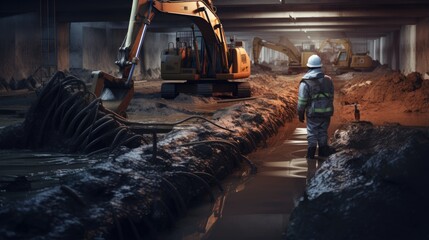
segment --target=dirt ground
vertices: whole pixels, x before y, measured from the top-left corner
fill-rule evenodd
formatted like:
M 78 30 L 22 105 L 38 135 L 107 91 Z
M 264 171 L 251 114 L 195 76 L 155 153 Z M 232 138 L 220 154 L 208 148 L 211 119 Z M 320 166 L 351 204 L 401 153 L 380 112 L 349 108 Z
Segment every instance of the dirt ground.
M 360 112 L 361 120 L 371 122 L 377 125 L 398 124 L 412 126 L 429 126 L 429 80 L 416 73 L 412 73 L 406 76 L 381 65 L 372 72 L 351 72 L 336 76 L 332 76 L 336 90 L 335 99 L 335 111 L 330 132 L 333 133 L 335 127 L 348 122 L 354 121 L 354 104 L 356 103 Z M 192 114 L 209 116 L 217 110 L 236 104 L 237 102 L 228 102 L 221 98 L 203 98 L 182 94 L 173 100 L 167 100 L 160 98 L 160 90 L 161 80 L 157 79 L 140 80 L 135 83 L 136 91 L 135 96 L 128 109 L 128 113 L 131 120 L 146 121 L 176 121 Z M 285 75 L 282 70 L 268 72 L 254 65 L 250 79 L 252 90 L 252 96 L 256 97 L 272 93 L 290 97 L 296 95 L 300 79 L 303 74 L 293 75 Z M 34 91 L 29 89 L 13 90 L 0 89 L 0 100 L 2 104 L 0 108 L 0 126 L 18 122 L 24 117 L 27 107 L 35 98 Z M 86 81 L 88 77 L 88 71 L 77 71 L 71 72 Z
M 335 89 L 335 113 L 332 121 L 331 134 L 341 124 L 354 121 L 354 104 L 357 103 L 361 121 L 369 121 L 376 125 L 397 124 L 409 126 L 429 126 L 429 79 L 424 79 L 415 72 L 407 76 L 384 67 L 379 67 L 372 72 L 351 72 L 333 77 Z M 192 113 L 205 115 L 209 116 L 218 109 L 225 108 L 238 102 L 224 102 L 219 98 L 203 98 L 181 94 L 174 100 L 161 99 L 159 95 L 161 80 L 149 80 L 136 82 L 136 95 L 128 109 L 130 119 L 144 121 L 156 121 L 160 115 L 165 121 L 174 121 Z M 252 87 L 252 96 L 256 97 L 274 93 L 288 97 L 297 96 L 297 89 L 303 74 L 293 75 L 285 75 L 281 72 L 268 72 L 255 67 L 249 80 Z M 290 99 L 295 103 L 297 99 Z
M 406 76 L 396 71 L 393 71 L 385 67 L 379 67 L 372 72 L 351 72 L 334 77 L 338 99 L 337 103 L 339 108 L 336 117 L 340 122 L 354 120 L 354 103 L 357 103 L 362 120 L 370 121 L 377 125 L 381 125 L 398 123 L 402 125 L 421 126 L 429 126 L 429 79 L 424 79 L 417 73 L 412 73 Z
M 224 127 L 235 130 L 235 133 L 229 133 L 207 125 L 191 123 L 187 126 L 177 128 L 169 135 L 164 136 L 159 143 L 163 150 L 162 161 L 152 163 L 150 145 L 123 153 L 118 158 L 109 158 L 107 162 L 98 162 L 91 168 L 71 177 L 62 177 L 63 181 L 80 192 L 96 206 L 100 206 L 99 200 L 88 186 L 99 188 L 94 183 L 95 178 L 108 193 L 118 193 L 115 201 L 122 204 L 128 195 L 132 195 L 138 205 L 147 207 L 146 211 L 151 211 L 153 193 L 148 190 L 148 183 L 158 183 L 160 176 L 165 178 L 165 169 L 176 174 L 169 176 L 176 179 L 187 166 L 197 172 L 212 171 L 215 176 L 225 176 L 228 169 L 217 166 L 220 161 L 212 156 L 221 158 L 226 156 L 222 153 L 227 147 L 221 146 L 210 152 L 205 147 L 182 151 L 172 147 L 180 143 L 213 140 L 210 138 L 223 139 L 231 139 L 238 144 L 241 154 L 246 154 L 255 149 L 265 135 L 262 131 L 274 135 L 278 127 L 291 119 L 297 102 L 297 91 L 302 75 L 285 75 L 281 73 L 269 72 L 254 68 L 249 79 L 253 98 L 244 100 L 236 99 L 227 96 L 206 98 L 182 94 L 172 100 L 165 100 L 160 97 L 161 80 L 136 81 L 136 94 L 129 107 L 128 114 L 130 120 L 141 122 L 175 122 L 191 115 L 197 115 L 216 121 Z M 429 79 L 423 79 L 414 73 L 406 76 L 385 68 L 378 68 L 373 72 L 353 72 L 333 77 L 336 92 L 335 97 L 335 112 L 329 132 L 333 137 L 335 129 L 354 121 L 354 103 L 358 104 L 362 121 L 370 121 L 375 125 L 429 126 Z M 35 97 L 34 91 L 22 90 L 19 94 L 0 92 L 0 111 L 2 118 L 1 127 L 23 119 L 23 111 Z M 56 202 L 52 203 L 50 194 L 57 195 L 65 190 L 55 189 L 41 199 L 46 200 L 47 205 L 39 200 L 37 207 L 33 202 L 29 202 L 29 208 L 55 206 Z M 17 212 L 13 202 L 4 216 L 16 216 Z M 52 220 L 68 211 L 55 207 L 59 213 L 50 212 Z M 208 155 L 204 155 L 203 161 L 200 157 L 208 152 L 211 154 L 213 165 L 207 167 Z M 104 219 L 111 218 L 111 214 L 107 211 L 99 216 Z M 178 182 L 181 188 L 193 187 L 185 182 Z M 121 174 L 123 181 L 119 185 L 116 170 Z M 57 201 L 67 201 L 65 196 L 53 199 Z M 119 210 L 132 205 L 126 204 L 117 206 Z M 142 168 L 142 163 L 156 166 Z M 158 189 L 154 184 L 152 189 L 155 193 Z M 85 221 L 91 222 L 90 213 Z M 112 202 L 107 197 L 106 206 Z M 27 213 L 23 212 L 21 217 L 25 217 Z M 72 224 L 80 224 L 79 220 Z M 14 227 L 13 223 L 7 223 Z

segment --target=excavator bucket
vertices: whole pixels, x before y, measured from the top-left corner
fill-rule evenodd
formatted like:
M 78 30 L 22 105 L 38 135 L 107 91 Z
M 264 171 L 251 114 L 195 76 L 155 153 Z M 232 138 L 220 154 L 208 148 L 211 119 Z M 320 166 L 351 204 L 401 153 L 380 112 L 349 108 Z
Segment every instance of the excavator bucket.
M 126 117 L 126 110 L 129 104 L 133 97 L 134 93 L 134 87 L 131 83 L 130 87 L 126 85 L 126 80 L 119 78 L 113 76 L 103 72 L 99 71 L 95 71 L 91 73 L 92 88 L 92 92 L 97 96 L 95 97 L 101 98 L 103 106 L 108 109 L 111 110 L 124 117 Z

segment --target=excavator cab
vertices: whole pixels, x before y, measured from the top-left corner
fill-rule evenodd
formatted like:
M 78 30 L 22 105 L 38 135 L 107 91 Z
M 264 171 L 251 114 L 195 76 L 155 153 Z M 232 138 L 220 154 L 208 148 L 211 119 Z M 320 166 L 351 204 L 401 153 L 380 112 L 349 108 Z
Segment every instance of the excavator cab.
M 204 75 L 204 68 L 203 63 L 198 59 L 204 59 L 204 50 L 205 48 L 202 36 L 196 37 L 196 33 L 190 32 L 176 32 L 176 47 L 173 42 L 168 43 L 168 48 L 162 51 L 161 56 L 161 78 L 164 80 L 199 80 L 200 76 Z
M 229 79 L 245 78 L 250 75 L 250 59 L 244 49 L 242 42 L 231 39 L 228 45 L 227 59 L 228 59 L 227 73 L 223 73 L 222 67 L 212 49 L 217 46 L 207 46 L 201 32 L 195 30 L 195 26 L 191 25 L 192 31 L 176 33 L 176 45 L 169 43 L 168 48 L 163 51 L 161 55 L 161 78 L 164 80 L 161 86 L 161 97 L 169 99 L 176 97 L 178 93 L 187 93 L 210 97 L 213 93 L 222 94 L 230 94 L 236 97 L 250 97 L 250 86 L 247 82 L 239 81 L 230 81 Z

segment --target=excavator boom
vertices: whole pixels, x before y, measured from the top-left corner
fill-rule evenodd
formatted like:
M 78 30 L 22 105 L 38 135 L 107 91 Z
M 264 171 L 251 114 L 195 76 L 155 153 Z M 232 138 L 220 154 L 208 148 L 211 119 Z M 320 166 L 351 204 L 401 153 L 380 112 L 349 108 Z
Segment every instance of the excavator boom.
M 306 65 L 307 59 L 315 53 L 312 51 L 301 51 L 291 42 L 286 38 L 282 38 L 282 43 L 276 43 L 264 40 L 256 36 L 253 41 L 253 56 L 255 64 L 259 64 L 259 58 L 262 47 L 264 47 L 283 53 L 289 57 L 289 64 L 288 73 L 296 73 L 304 71 L 306 69 Z
M 259 63 L 259 58 L 262 47 L 265 47 L 285 54 L 289 57 L 290 61 L 299 62 L 301 61 L 300 51 L 295 47 L 292 43 L 285 45 L 279 43 L 275 43 L 268 41 L 262 39 L 258 37 L 255 37 L 253 41 L 253 55 L 254 61 L 255 63 Z
M 178 53 L 183 51 L 177 46 L 176 56 L 172 56 L 174 51 L 164 51 L 162 57 L 162 65 L 177 64 L 171 68 L 161 67 L 161 76 L 169 80 L 194 80 L 205 79 L 206 81 L 213 80 L 224 80 L 245 78 L 250 76 L 250 61 L 247 54 L 242 47 L 230 47 L 226 42 L 223 27 L 218 16 L 216 14 L 211 0 L 198 0 L 194 1 L 184 0 L 175 1 L 159 0 L 133 0 L 127 35 L 125 40 L 119 51 L 119 57 L 116 63 L 119 67 L 120 78 L 114 77 L 102 72 L 93 72 L 94 93 L 98 96 L 105 96 L 104 92 L 109 92 L 109 95 L 115 103 L 116 107 L 111 107 L 115 111 L 124 115 L 126 108 L 131 100 L 134 91 L 133 84 L 133 73 L 135 68 L 138 63 L 146 32 L 151 22 L 154 18 L 155 14 L 160 13 L 185 16 L 189 18 L 198 28 L 204 40 L 204 49 L 200 49 L 206 58 L 201 60 L 196 57 L 199 54 L 197 49 L 190 51 L 186 51 L 193 54 L 193 58 L 197 58 L 198 66 L 192 66 L 193 69 L 184 69 L 182 62 L 182 57 L 178 56 Z M 169 84 L 167 88 L 161 88 L 170 91 L 166 96 L 174 97 L 177 93 L 177 91 L 175 83 L 173 90 Z M 234 91 L 238 84 L 231 82 L 233 91 Z M 178 72 L 171 72 L 166 69 L 178 69 Z M 200 69 L 203 65 L 204 69 Z

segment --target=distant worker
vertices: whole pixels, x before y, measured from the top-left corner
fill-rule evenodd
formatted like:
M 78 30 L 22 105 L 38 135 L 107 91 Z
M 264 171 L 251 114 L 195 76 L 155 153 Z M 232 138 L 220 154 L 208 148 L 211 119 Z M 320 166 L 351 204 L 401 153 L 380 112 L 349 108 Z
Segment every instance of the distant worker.
M 304 122 L 305 116 L 306 114 L 308 148 L 306 158 L 310 159 L 314 159 L 317 147 L 319 145 L 318 157 L 325 157 L 329 156 L 328 136 L 327 131 L 330 123 L 330 119 L 334 111 L 333 103 L 334 95 L 334 88 L 332 79 L 323 73 L 321 58 L 315 54 L 309 57 L 307 64 L 308 72 L 303 77 L 299 85 L 298 102 L 298 114 L 300 122 Z

